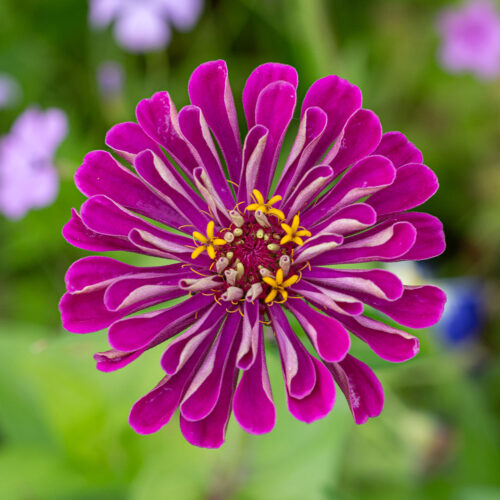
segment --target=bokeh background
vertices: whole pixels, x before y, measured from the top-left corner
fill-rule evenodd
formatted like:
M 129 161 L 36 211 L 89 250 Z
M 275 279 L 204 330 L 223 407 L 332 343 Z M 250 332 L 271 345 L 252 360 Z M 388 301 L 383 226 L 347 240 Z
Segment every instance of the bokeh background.
M 0 214 L 0 499 L 76 499 L 243 499 L 431 499 L 500 500 L 499 418 L 500 410 L 500 78 L 479 79 L 472 74 L 451 73 L 439 63 L 438 52 L 442 42 L 436 21 L 441 9 L 458 3 L 429 0 L 205 0 L 200 16 L 189 31 L 173 29 L 169 46 L 141 53 L 127 51 L 117 43 L 111 30 L 90 27 L 86 0 L 0 0 L 0 71 L 16 81 L 14 93 L 0 112 L 0 135 L 8 134 L 17 117 L 31 105 L 63 109 L 68 118 L 68 133 L 53 161 L 60 178 L 59 194 L 53 204 L 14 220 Z M 277 359 L 268 360 L 278 412 L 277 426 L 269 436 L 248 436 L 231 420 L 225 446 L 215 451 L 194 448 L 182 439 L 176 419 L 154 436 L 138 436 L 127 426 L 129 407 L 161 377 L 157 352 L 150 352 L 124 370 L 108 374 L 97 372 L 91 353 L 106 349 L 106 334 L 72 335 L 62 329 L 57 306 L 64 289 L 64 272 L 83 252 L 69 246 L 61 237 L 61 228 L 83 199 L 71 180 L 86 151 L 103 148 L 106 129 L 118 121 L 133 120 L 137 101 L 167 88 L 179 107 L 187 103 L 187 77 L 199 63 L 216 58 L 226 59 L 238 108 L 245 79 L 255 66 L 269 60 L 291 64 L 299 70 L 301 98 L 314 79 L 336 73 L 362 88 L 365 106 L 378 113 L 385 130 L 401 130 L 423 151 L 425 162 L 437 172 L 441 186 L 438 194 L 423 207 L 444 221 L 448 246 L 445 254 L 428 264 L 397 269 L 404 275 L 443 285 L 452 299 L 445 318 L 436 328 L 418 332 L 422 350 L 417 358 L 396 367 L 363 350 L 359 357 L 370 364 L 384 384 L 387 401 L 382 415 L 362 426 L 355 426 L 340 390 L 334 411 L 325 419 L 309 426 L 294 420 L 286 410 Z

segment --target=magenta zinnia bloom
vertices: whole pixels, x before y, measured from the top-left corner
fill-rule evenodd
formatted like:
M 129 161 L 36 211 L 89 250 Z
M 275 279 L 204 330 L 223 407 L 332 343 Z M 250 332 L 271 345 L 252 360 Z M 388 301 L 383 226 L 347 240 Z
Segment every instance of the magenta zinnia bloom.
M 453 73 L 464 72 L 468 71 L 483 79 L 489 79 L 500 75 L 500 15 L 494 3 L 489 0 L 470 0 L 457 9 L 444 9 L 438 20 L 438 28 L 442 37 L 442 45 L 439 56 L 444 68 Z
M 418 354 L 418 338 L 363 314 L 365 303 L 411 329 L 428 327 L 440 319 L 446 297 L 436 286 L 406 286 L 387 270 L 344 268 L 340 264 L 428 259 L 441 253 L 445 246 L 441 222 L 430 214 L 406 211 L 424 202 L 438 190 L 436 175 L 422 163 L 422 154 L 399 131 L 383 134 L 376 114 L 361 107 L 360 89 L 335 75 L 315 81 L 304 98 L 298 134 L 280 176 L 273 182 L 282 142 L 295 110 L 298 78 L 294 68 L 280 64 L 263 64 L 250 75 L 243 92 L 243 105 L 249 130 L 242 145 L 226 64 L 218 60 L 197 67 L 189 81 L 190 104 L 177 112 L 167 91 L 139 102 L 136 122 L 116 124 L 108 133 L 106 143 L 134 168 L 128 168 L 106 151 L 89 152 L 76 174 L 76 186 L 89 198 L 64 228 L 64 236 L 74 246 L 93 251 L 125 250 L 177 261 L 163 266 L 139 268 L 105 257 L 86 257 L 71 265 L 66 278 L 68 290 L 60 304 L 64 326 L 72 332 L 85 333 L 109 327 L 108 336 L 112 349 L 95 355 L 98 369 L 109 372 L 123 367 L 154 347 L 174 337 L 165 350 L 160 364 L 166 374 L 153 390 L 134 404 L 129 424 L 139 433 L 153 433 L 166 424 L 179 406 L 181 431 L 190 443 L 208 448 L 222 445 L 231 409 L 242 428 L 256 434 L 269 432 L 275 424 L 275 410 L 266 365 L 263 329 L 273 333 L 280 356 L 289 411 L 298 419 L 309 423 L 326 416 L 335 404 L 335 380 L 347 398 L 357 424 L 379 414 L 384 401 L 381 384 L 368 366 L 350 355 L 350 332 L 365 342 L 382 358 L 392 362 L 402 362 Z M 289 324 L 289 313 L 297 318 L 313 349 L 307 349 Z M 181 303 L 138 314 L 140 310 L 183 296 Z M 226 161 L 221 162 L 213 134 Z

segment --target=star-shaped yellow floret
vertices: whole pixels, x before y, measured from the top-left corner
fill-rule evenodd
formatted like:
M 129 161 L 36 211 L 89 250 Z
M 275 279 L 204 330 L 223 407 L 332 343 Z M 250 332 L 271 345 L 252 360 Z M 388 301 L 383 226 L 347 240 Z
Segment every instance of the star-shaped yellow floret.
M 280 244 L 285 244 L 289 242 L 293 242 L 301 246 L 304 242 L 302 237 L 310 237 L 311 233 L 305 229 L 298 230 L 300 221 L 299 220 L 299 216 L 295 215 L 292 222 L 291 226 L 285 223 L 280 224 L 282 228 L 287 234 L 281 238 Z
M 215 251 L 215 246 L 221 246 L 227 243 L 224 239 L 214 237 L 214 221 L 210 221 L 207 225 L 206 232 L 206 236 L 201 233 L 197 231 L 193 232 L 194 239 L 203 244 L 196 247 L 194 251 L 192 252 L 191 257 L 193 259 L 197 258 L 202 252 L 206 250 L 208 254 L 211 259 L 215 259 L 216 254 Z
M 261 210 L 265 214 L 274 215 L 281 219 L 285 219 L 284 213 L 280 210 L 272 207 L 274 204 L 283 198 L 279 195 L 274 196 L 270 199 L 266 203 L 262 194 L 257 189 L 253 189 L 252 193 L 256 203 L 251 204 L 246 207 L 246 210 L 253 211 Z
M 281 267 L 277 272 L 275 278 L 268 276 L 262 278 L 265 283 L 271 286 L 271 290 L 265 299 L 265 303 L 272 302 L 276 297 L 279 292 L 282 298 L 281 302 L 285 302 L 288 297 L 288 293 L 285 289 L 291 286 L 296 283 L 299 278 L 296 274 L 292 276 L 285 281 L 283 281 L 284 277 Z

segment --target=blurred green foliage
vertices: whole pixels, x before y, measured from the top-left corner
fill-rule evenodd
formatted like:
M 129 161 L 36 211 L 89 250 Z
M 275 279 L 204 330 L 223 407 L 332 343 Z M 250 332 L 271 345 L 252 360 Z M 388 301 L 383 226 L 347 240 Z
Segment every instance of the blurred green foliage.
M 59 198 L 53 206 L 33 212 L 17 223 L 0 218 L 0 498 L 5 499 L 243 499 L 428 499 L 487 500 L 500 498 L 499 424 L 500 406 L 499 327 L 500 259 L 500 82 L 480 83 L 470 76 L 447 75 L 436 63 L 435 17 L 444 2 L 427 0 L 207 0 L 202 18 L 190 33 L 175 33 L 168 50 L 144 55 L 128 55 L 118 48 L 109 32 L 92 32 L 87 25 L 87 6 L 84 0 L 1 0 L 0 5 L 0 70 L 17 78 L 24 94 L 17 107 L 0 111 L 0 134 L 6 133 L 17 115 L 30 104 L 61 107 L 69 116 L 71 132 L 56 156 L 62 182 Z M 246 77 L 256 65 L 270 60 L 294 64 L 300 74 L 300 97 L 315 79 L 334 72 L 362 87 L 365 106 L 379 114 L 385 130 L 401 130 L 423 150 L 426 163 L 438 173 L 441 190 L 424 208 L 445 221 L 448 251 L 431 265 L 438 276 L 477 275 L 487 286 L 489 319 L 475 347 L 453 352 L 436 343 L 434 331 L 421 331 L 422 351 L 418 358 L 401 366 L 392 366 L 356 345 L 384 382 L 387 402 L 382 417 L 356 428 L 340 393 L 334 412 L 323 421 L 307 426 L 296 421 L 286 412 L 277 359 L 271 357 L 271 378 L 278 407 L 278 426 L 269 436 L 246 436 L 232 420 L 225 446 L 219 451 L 197 450 L 183 441 L 175 421 L 154 436 L 137 436 L 126 424 L 130 405 L 161 378 L 157 352 L 115 374 L 97 373 L 90 353 L 107 348 L 105 333 L 73 337 L 61 329 L 57 305 L 64 288 L 63 274 L 71 262 L 85 254 L 65 243 L 59 233 L 72 208 L 83 201 L 71 179 L 85 152 L 104 147 L 104 133 L 114 123 L 133 119 L 135 103 L 156 91 L 168 88 L 179 108 L 187 102 L 186 84 L 190 73 L 201 62 L 217 58 L 227 59 L 237 107 Z M 109 100 L 99 96 L 95 69 L 105 60 L 115 60 L 123 64 L 127 76 L 123 92 Z

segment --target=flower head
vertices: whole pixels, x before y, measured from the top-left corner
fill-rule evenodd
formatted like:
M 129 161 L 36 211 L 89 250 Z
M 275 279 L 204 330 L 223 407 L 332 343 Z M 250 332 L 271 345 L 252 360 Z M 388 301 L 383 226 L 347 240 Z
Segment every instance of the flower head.
M 421 328 L 434 324 L 441 315 L 445 299 L 443 292 L 435 286 L 404 286 L 396 276 L 383 269 L 347 269 L 339 264 L 428 259 L 445 250 L 441 222 L 429 214 L 408 211 L 433 196 L 438 186 L 434 173 L 422 163 L 422 153 L 399 132 L 383 133 L 375 113 L 361 108 L 360 89 L 335 75 L 317 80 L 305 95 L 295 142 L 281 172 L 276 171 L 282 141 L 295 112 L 297 73 L 290 65 L 264 64 L 251 73 L 243 92 L 243 105 L 249 130 L 242 144 L 225 62 L 216 61 L 203 64 L 194 71 L 189 83 L 190 104 L 177 112 L 167 91 L 139 102 L 136 123 L 117 124 L 107 134 L 107 144 L 133 168 L 128 167 L 105 150 L 88 153 L 76 175 L 76 185 L 89 198 L 72 217 L 62 233 L 72 245 L 92 251 L 124 250 L 176 261 L 162 266 L 139 268 L 105 257 L 86 257 L 74 263 L 66 275 L 67 291 L 60 303 L 64 327 L 73 332 L 84 333 L 109 327 L 108 336 L 112 349 L 95 355 L 100 371 L 120 369 L 171 338 L 160 361 L 164 376 L 155 388 L 133 405 L 129 422 L 138 433 L 153 433 L 166 424 L 179 406 L 181 430 L 188 441 L 198 446 L 215 447 L 222 445 L 231 410 L 244 430 L 257 434 L 271 431 L 275 423 L 275 409 L 266 366 L 263 329 L 273 330 L 281 361 L 289 411 L 298 419 L 308 423 L 326 416 L 335 404 L 335 380 L 346 396 L 357 424 L 379 414 L 383 404 L 382 387 L 369 367 L 349 354 L 350 332 L 368 344 L 380 357 L 393 362 L 402 362 L 418 354 L 418 338 L 364 314 L 364 303 L 408 327 Z M 294 314 L 317 354 L 313 356 L 294 332 L 284 311 Z M 212 134 L 217 141 L 224 159 L 220 159 Z M 167 301 L 184 297 L 173 306 Z M 139 312 L 154 305 L 154 311 Z
M 442 37 L 442 46 L 440 50 L 440 59 L 444 67 L 452 73 L 464 72 L 468 71 L 483 79 L 493 78 L 500 75 L 500 14 L 492 0 L 470 0 L 457 9 L 444 9 L 438 20 L 438 28 Z
M 12 219 L 18 219 L 24 216 L 30 209 L 43 207 L 52 203 L 57 195 L 59 184 L 57 172 L 53 164 L 55 152 L 67 133 L 67 122 L 66 115 L 59 109 L 49 109 L 44 111 L 34 108 L 29 108 L 15 122 L 9 134 L 2 138 L 0 142 L 0 212 Z
M 103 28 L 107 26 L 114 20 L 114 35 L 119 44 L 125 49 L 132 52 L 146 52 L 163 48 L 169 43 L 171 35 L 169 23 L 182 31 L 190 30 L 199 17 L 202 9 L 202 0 L 90 0 L 89 16 L 91 25 L 98 28 Z

